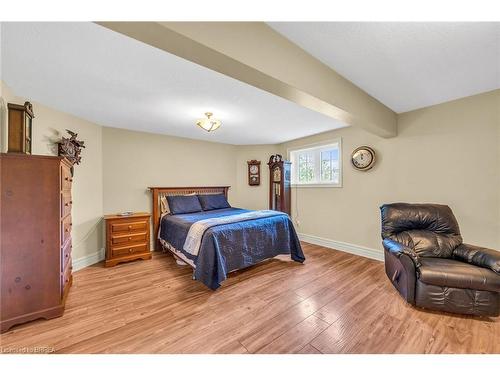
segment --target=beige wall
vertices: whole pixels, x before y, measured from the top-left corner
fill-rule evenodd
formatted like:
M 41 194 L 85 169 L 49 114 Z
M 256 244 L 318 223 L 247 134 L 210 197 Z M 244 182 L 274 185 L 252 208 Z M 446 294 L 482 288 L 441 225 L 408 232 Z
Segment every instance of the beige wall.
M 232 205 L 244 208 L 253 209 L 269 209 L 269 169 L 267 165 L 270 155 L 278 153 L 281 149 L 276 145 L 260 145 L 256 146 L 237 146 L 236 173 L 236 188 L 237 194 Z M 246 162 L 250 160 L 261 160 L 261 184 L 258 186 L 248 186 L 248 166 Z
M 102 127 L 89 122 L 44 106 L 36 102 L 32 102 L 35 116 L 33 124 L 33 154 L 48 155 L 57 155 L 57 149 L 53 143 L 60 139 L 61 135 L 65 135 L 65 129 L 69 129 L 78 133 L 80 139 L 84 140 L 86 148 L 82 151 L 82 164 L 75 166 L 74 182 L 72 192 L 73 198 L 73 208 L 72 212 L 73 228 L 72 234 L 73 242 L 73 259 L 77 259 L 94 253 L 102 248 L 102 227 L 101 223 L 102 211 L 102 140 L 101 135 Z M 6 104 L 10 102 L 21 104 L 25 103 L 25 98 L 16 97 L 12 91 L 0 80 L 2 103 L 2 127 L 1 136 L 2 152 L 7 151 L 6 136 L 7 121 Z
M 147 187 L 152 186 L 195 186 L 230 185 L 229 197 L 230 201 L 235 197 L 236 191 L 235 165 L 236 155 L 236 147 L 231 145 L 193 140 L 190 139 L 138 132 L 104 127 L 103 132 L 103 156 L 104 188 L 103 193 L 105 214 L 129 210 L 136 211 L 151 211 L 151 197 Z
M 278 152 L 279 146 L 238 146 L 194 140 L 183 138 L 103 127 L 103 213 L 107 214 L 130 210 L 152 212 L 151 194 L 147 188 L 151 186 L 205 186 L 230 185 L 229 200 L 232 206 L 254 209 L 268 209 L 268 184 L 269 174 L 267 164 L 270 154 Z M 261 160 L 262 181 L 260 186 L 248 186 L 247 171 L 247 161 L 254 159 Z
M 458 219 L 465 241 L 481 245 L 500 249 L 500 158 L 499 151 L 500 139 L 499 90 L 466 98 L 398 115 L 398 137 L 386 140 L 356 128 L 346 128 L 286 143 L 280 146 L 285 154 L 287 148 L 321 141 L 331 138 L 341 137 L 343 145 L 343 188 L 300 188 L 293 191 L 293 215 L 299 216 L 300 226 L 296 229 L 302 233 L 381 250 L 379 206 L 384 203 L 397 201 L 414 202 L 436 202 L 450 205 Z M 377 151 L 378 162 L 372 170 L 365 172 L 355 171 L 350 164 L 350 152 L 359 145 L 370 145 Z

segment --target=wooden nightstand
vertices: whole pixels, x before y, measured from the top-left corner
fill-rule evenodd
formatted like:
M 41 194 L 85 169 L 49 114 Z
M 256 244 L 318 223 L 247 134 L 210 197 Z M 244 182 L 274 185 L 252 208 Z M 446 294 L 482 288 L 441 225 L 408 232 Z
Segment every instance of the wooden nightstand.
M 128 216 L 112 215 L 105 215 L 104 218 L 106 222 L 106 254 L 105 267 L 114 266 L 119 263 L 139 259 L 151 259 L 150 244 L 150 213 L 139 212 Z

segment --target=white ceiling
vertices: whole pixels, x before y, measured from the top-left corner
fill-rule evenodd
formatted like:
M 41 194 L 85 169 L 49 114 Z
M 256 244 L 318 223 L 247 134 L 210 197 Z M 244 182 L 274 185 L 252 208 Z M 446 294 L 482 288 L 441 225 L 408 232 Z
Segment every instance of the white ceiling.
M 92 23 L 1 23 L 1 76 L 5 83 L 12 88 L 15 94 L 91 121 L 101 125 L 234 144 L 274 144 L 346 126 L 325 116 L 251 86 L 104 28 Z M 222 125 L 215 133 L 208 133 L 196 126 L 195 121 L 207 111 L 211 111 L 222 121 Z
M 332 119 L 256 88 L 92 23 L 1 23 L 1 78 L 19 95 L 102 125 L 232 144 L 274 144 L 346 126 Z M 269 25 L 395 111 L 403 112 L 495 89 L 500 88 L 500 23 L 340 23 L 285 22 Z M 208 110 L 223 122 L 222 128 L 210 134 L 197 127 L 194 122 Z
M 500 23 L 416 23 L 306 22 L 268 23 L 274 29 L 396 112 L 400 113 L 500 88 Z

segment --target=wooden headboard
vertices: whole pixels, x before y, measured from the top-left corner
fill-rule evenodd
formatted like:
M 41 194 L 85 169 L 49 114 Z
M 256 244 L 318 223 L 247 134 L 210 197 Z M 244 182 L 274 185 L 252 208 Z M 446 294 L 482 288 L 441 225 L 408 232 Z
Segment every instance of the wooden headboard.
M 230 186 L 210 186 L 208 187 L 151 187 L 147 188 L 152 192 L 153 233 L 155 240 L 155 250 L 161 250 L 161 245 L 157 239 L 161 215 L 161 198 L 165 196 L 174 195 L 185 195 L 194 193 L 199 194 L 224 194 L 227 200 L 228 192 Z

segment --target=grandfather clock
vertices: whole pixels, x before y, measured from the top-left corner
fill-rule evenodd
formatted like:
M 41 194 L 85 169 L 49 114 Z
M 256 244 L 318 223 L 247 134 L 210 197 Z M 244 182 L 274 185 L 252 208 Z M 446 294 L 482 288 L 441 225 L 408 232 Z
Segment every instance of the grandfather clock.
M 282 156 L 278 154 L 271 156 L 268 163 L 270 170 L 270 196 L 269 207 L 270 209 L 284 212 L 290 215 L 291 201 L 291 162 L 282 160 Z

